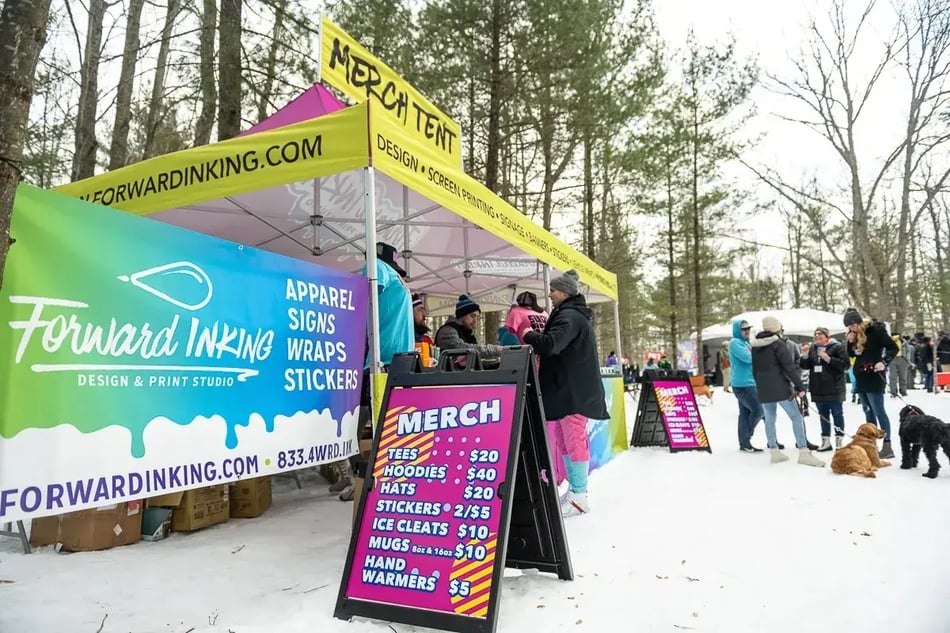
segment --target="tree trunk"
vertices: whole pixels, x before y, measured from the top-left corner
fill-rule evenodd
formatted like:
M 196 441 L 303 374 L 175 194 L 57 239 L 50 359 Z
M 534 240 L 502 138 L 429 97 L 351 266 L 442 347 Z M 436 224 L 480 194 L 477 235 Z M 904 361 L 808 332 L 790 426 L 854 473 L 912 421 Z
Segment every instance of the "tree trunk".
M 667 207 L 667 243 L 668 253 L 667 264 L 669 285 L 670 319 L 670 346 L 674 359 L 676 359 L 678 343 L 678 312 L 676 279 L 674 234 L 675 226 L 673 194 L 673 177 L 671 163 L 671 159 L 668 154 L 666 167 Z
M 240 133 L 241 121 L 242 80 L 241 45 L 242 27 L 241 23 L 242 7 L 242 0 L 222 0 L 220 10 L 219 33 L 219 88 L 218 140 L 231 139 Z
M 699 178 L 698 170 L 699 148 L 699 119 L 695 100 L 699 97 L 694 90 L 693 124 L 692 153 L 692 219 L 693 241 L 693 277 L 695 309 L 697 375 L 704 375 L 704 361 L 702 331 L 703 326 L 702 311 L 703 303 L 701 273 L 701 246 L 702 240 L 698 190 Z
M 504 25 L 501 0 L 492 0 L 492 11 L 490 27 L 489 66 L 489 98 L 487 134 L 487 150 L 485 158 L 485 168 L 484 181 L 487 188 L 495 193 L 499 193 L 500 170 L 502 141 L 501 136 L 501 118 L 503 99 L 503 77 L 501 65 L 502 29 Z M 493 312 L 485 315 L 486 341 L 497 344 L 498 329 L 501 325 L 501 313 Z M 470 86 L 474 89 L 475 82 L 471 81 Z M 474 140 L 469 145 L 474 147 Z
M 276 67 L 279 48 L 282 42 L 283 22 L 287 4 L 287 0 L 276 0 L 274 5 L 275 17 L 274 27 L 271 36 L 271 41 L 266 62 L 264 82 L 258 94 L 258 110 L 257 115 L 258 121 L 264 120 L 268 112 L 268 107 L 273 96 L 273 88 L 276 77 Z
M 214 72 L 215 66 L 215 36 L 217 20 L 217 0 L 203 0 L 203 9 L 201 17 L 201 28 L 199 37 L 200 65 L 200 86 L 202 98 L 201 109 L 196 125 L 194 145 L 199 146 L 210 143 L 218 99 Z
M 131 104 L 134 85 L 135 70 L 140 43 L 139 33 L 140 29 L 140 20 L 145 0 L 130 0 L 124 44 L 121 70 L 117 90 L 115 119 L 111 144 L 109 169 L 114 170 L 126 165 L 128 161 L 128 141 L 132 112 Z
M 173 36 L 174 23 L 180 8 L 180 0 L 168 0 L 167 9 L 157 61 L 156 68 L 148 110 L 144 148 L 143 153 L 145 159 L 155 156 L 156 135 L 164 117 L 164 103 L 165 75 L 167 68 L 171 40 Z
M 937 282 L 935 290 L 938 294 L 938 300 L 940 311 L 940 322 L 945 327 L 950 321 L 950 301 L 948 301 L 949 290 L 947 277 L 950 273 L 947 269 L 946 257 L 946 242 L 948 238 L 942 235 L 939 215 L 934 204 L 930 203 L 929 210 L 934 229 L 934 241 L 936 253 L 935 262 L 937 270 Z
M 107 8 L 105 0 L 90 0 L 88 14 L 87 30 L 83 58 L 80 69 L 80 91 L 75 130 L 75 146 L 71 174 L 71 181 L 81 180 L 92 176 L 95 171 L 97 148 L 96 125 L 98 98 L 98 75 L 104 15 Z
M 2 287 L 4 269 L 11 242 L 10 233 L 10 224 L 16 189 L 21 176 L 20 167 L 27 132 L 29 111 L 33 93 L 34 75 L 40 52 L 47 37 L 46 27 L 50 10 L 50 0 L 18 0 L 4 2 L 0 16 L 0 42 L 4 43 L 0 48 L 0 287 Z
M 585 134 L 583 145 L 583 182 L 584 200 L 583 204 L 584 214 L 584 246 L 585 254 L 593 260 L 595 256 L 595 234 L 593 170 L 592 161 L 593 142 L 589 134 Z

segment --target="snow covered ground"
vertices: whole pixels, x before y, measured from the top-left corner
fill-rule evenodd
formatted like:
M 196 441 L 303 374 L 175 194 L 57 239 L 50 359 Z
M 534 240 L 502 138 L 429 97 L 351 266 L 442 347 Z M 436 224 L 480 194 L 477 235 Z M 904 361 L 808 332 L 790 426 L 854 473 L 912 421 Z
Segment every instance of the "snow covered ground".
M 833 475 L 830 470 L 799 466 L 793 461 L 771 467 L 766 454 L 739 454 L 735 447 L 735 398 L 718 390 L 714 406 L 701 406 L 714 454 L 673 454 L 652 448 L 626 451 L 591 478 L 592 514 L 566 521 L 576 580 L 566 583 L 545 575 L 510 572 L 503 585 L 498 632 L 613 629 L 629 631 L 785 632 L 946 633 L 950 628 L 950 472 L 944 456 L 939 479 L 922 479 L 921 472 L 886 468 L 874 481 Z M 286 480 L 276 481 L 273 507 L 260 519 L 233 521 L 201 532 L 97 553 L 57 554 L 47 547 L 27 557 L 18 552 L 16 540 L 0 538 L 0 632 L 115 633 L 354 633 L 366 631 L 406 633 L 412 627 L 367 621 L 341 622 L 332 617 L 350 526 L 351 507 L 326 494 L 325 482 L 310 474 L 302 491 Z M 950 397 L 911 392 L 909 401 L 950 422 Z M 859 405 L 846 404 L 847 429 L 852 432 L 863 419 Z M 789 422 L 779 417 L 779 440 L 793 445 Z M 888 399 L 887 405 L 895 430 L 901 401 Z M 807 418 L 811 441 L 819 437 L 817 414 Z M 764 430 L 760 424 L 756 444 L 764 446 Z

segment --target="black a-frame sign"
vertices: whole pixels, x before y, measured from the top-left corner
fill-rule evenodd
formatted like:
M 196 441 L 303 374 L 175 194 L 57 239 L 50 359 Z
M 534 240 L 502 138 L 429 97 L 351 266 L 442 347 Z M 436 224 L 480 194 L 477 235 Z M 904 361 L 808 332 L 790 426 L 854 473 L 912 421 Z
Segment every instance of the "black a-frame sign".
M 634 447 L 669 447 L 671 452 L 695 450 L 712 452 L 693 391 L 688 372 L 676 370 L 644 370 L 642 377 L 641 391 L 630 445 Z
M 494 633 L 504 567 L 535 568 L 573 581 L 573 573 L 563 525 L 533 358 L 530 348 L 506 348 L 498 369 L 483 369 L 475 354 L 443 352 L 438 369 L 422 371 L 417 354 L 396 355 L 390 369 L 366 476 L 334 613 L 336 618 L 364 617 L 463 633 Z

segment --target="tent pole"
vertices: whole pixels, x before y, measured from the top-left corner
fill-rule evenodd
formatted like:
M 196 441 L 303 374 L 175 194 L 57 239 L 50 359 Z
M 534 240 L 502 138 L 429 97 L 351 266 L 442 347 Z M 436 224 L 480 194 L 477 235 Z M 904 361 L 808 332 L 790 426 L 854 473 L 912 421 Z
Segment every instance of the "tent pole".
M 550 274 L 550 269 L 549 265 L 545 263 L 543 266 L 543 281 L 545 290 L 544 294 L 545 298 L 545 310 L 550 313 L 551 309 L 551 305 L 549 293 L 551 277 Z
M 465 264 L 465 268 L 463 274 L 465 282 L 465 294 L 470 296 L 470 280 L 472 273 L 470 268 L 469 253 L 468 230 L 467 222 L 463 220 L 463 253 Z
M 622 342 L 620 323 L 619 300 L 613 302 L 614 322 L 614 328 L 616 352 L 621 368 L 623 363 Z
M 413 254 L 409 244 L 409 225 L 408 221 L 409 213 L 409 190 L 407 186 L 403 185 L 402 193 L 403 213 L 403 220 L 407 222 L 403 225 L 403 250 L 402 254 L 405 260 L 405 268 L 408 279 L 412 280 L 412 272 L 410 266 L 410 261 Z
M 375 375 L 380 373 L 380 350 L 379 337 L 380 325 L 378 307 L 377 278 L 377 259 L 376 244 L 377 240 L 376 223 L 375 174 L 374 166 L 364 167 L 364 205 L 367 278 L 369 289 L 369 321 L 368 325 L 369 335 L 370 369 L 370 394 L 372 409 L 375 412 L 380 403 L 375 402 Z

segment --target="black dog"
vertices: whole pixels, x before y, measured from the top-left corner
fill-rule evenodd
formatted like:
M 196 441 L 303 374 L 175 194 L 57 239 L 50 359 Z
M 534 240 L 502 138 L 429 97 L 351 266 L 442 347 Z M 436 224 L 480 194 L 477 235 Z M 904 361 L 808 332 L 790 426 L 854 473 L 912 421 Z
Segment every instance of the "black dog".
M 899 432 L 902 454 L 901 469 L 909 469 L 917 467 L 921 448 L 928 461 L 929 469 L 922 475 L 932 479 L 937 477 L 940 468 L 937 458 L 937 450 L 941 447 L 950 461 L 950 425 L 943 422 L 936 417 L 927 415 L 919 408 L 908 404 L 900 412 L 900 427 Z

